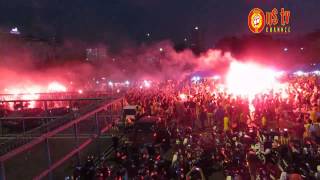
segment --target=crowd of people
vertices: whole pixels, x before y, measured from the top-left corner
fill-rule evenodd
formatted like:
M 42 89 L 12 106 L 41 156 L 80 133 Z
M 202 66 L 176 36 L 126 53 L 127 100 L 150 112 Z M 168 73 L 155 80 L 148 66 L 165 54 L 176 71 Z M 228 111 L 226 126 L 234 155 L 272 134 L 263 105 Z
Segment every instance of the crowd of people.
M 112 164 L 107 161 L 94 168 L 94 176 L 99 179 L 111 179 L 115 178 L 124 179 L 217 179 L 217 172 L 222 172 L 222 178 L 249 179 L 320 179 L 320 102 L 318 77 L 314 76 L 304 76 L 302 77 L 286 77 L 282 79 L 284 86 L 281 90 L 270 90 L 253 96 L 235 95 L 225 90 L 216 80 L 206 79 L 195 82 L 185 82 L 167 81 L 163 83 L 153 83 L 150 88 L 143 88 L 139 87 L 131 89 L 125 97 L 130 105 L 137 105 L 137 119 L 146 116 L 156 116 L 158 120 L 153 130 L 156 137 L 154 143 L 138 145 L 133 142 L 115 146 L 115 160 Z

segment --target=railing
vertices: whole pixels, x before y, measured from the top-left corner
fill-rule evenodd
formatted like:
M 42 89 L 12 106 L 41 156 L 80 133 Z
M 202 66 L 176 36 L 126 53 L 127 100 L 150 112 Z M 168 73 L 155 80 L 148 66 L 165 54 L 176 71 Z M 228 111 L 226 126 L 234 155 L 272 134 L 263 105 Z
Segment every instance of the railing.
M 0 102 L 19 100 L 19 101 L 24 100 L 24 101 L 31 100 L 48 100 L 61 99 L 59 100 L 68 99 L 86 99 L 91 98 L 102 99 L 106 97 L 110 97 L 111 96 L 116 95 L 111 92 L 101 91 L 92 91 L 88 92 L 85 92 L 81 93 L 75 92 L 71 92 L 51 93 L 35 93 L 23 94 L 25 93 L 19 94 L 0 94 Z M 30 99 L 28 99 L 29 96 L 27 95 L 32 95 Z M 32 98 L 34 97 L 38 97 L 36 99 Z
M 62 101 L 59 105 L 72 106 L 71 103 L 84 101 L 86 103 L 91 102 L 91 104 L 84 108 L 80 108 L 79 115 L 81 115 L 83 110 L 85 112 L 89 110 L 92 105 L 94 109 L 100 102 L 110 101 L 122 97 L 122 94 L 118 93 L 114 96 L 110 96 L 110 93 L 106 92 L 89 92 L 84 95 L 80 94 L 76 93 L 69 92 L 67 93 L 43 93 L 38 95 L 44 95 L 40 96 L 46 99 L 39 99 L 34 101 L 41 102 L 43 103 L 38 105 L 45 110 L 47 109 L 47 101 Z M 5 132 L 7 133 L 12 137 L 12 134 L 8 133 L 10 129 L 6 129 L 4 132 L 3 125 L 5 124 L 5 121 L 11 120 L 22 121 L 18 123 L 22 123 L 22 132 L 15 132 L 14 135 L 17 135 L 17 133 L 21 133 L 24 137 L 31 133 L 33 137 L 34 136 L 40 134 L 36 132 L 42 131 L 40 133 L 44 132 L 60 125 L 65 121 L 73 117 L 73 113 L 69 114 L 63 116 L 51 118 L 42 113 L 42 117 L 15 117 L 7 116 L 0 118 L 0 135 L 4 137 L 7 135 L 3 133 Z M 35 128 L 26 132 L 26 120 L 30 119 L 35 120 L 36 119 L 45 123 L 49 122 L 49 126 L 45 124 L 40 127 Z M 1 102 L 24 102 L 28 100 L 7 100 Z M 0 99 L 6 96 L 15 96 L 10 94 L 0 94 Z M 0 154 L 1 156 L 1 151 Z
M 100 157 L 97 157 L 94 161 L 94 163 L 95 167 L 99 167 L 104 163 L 114 150 L 114 148 L 111 144 L 109 147 L 107 147 L 103 153 L 98 156 Z M 119 142 L 120 142 L 119 146 L 121 147 L 123 144 L 124 135 L 121 135 L 119 138 Z
M 70 113 L 60 118 L 58 118 L 48 123 L 41 126 L 35 128 L 25 133 L 19 135 L 14 139 L 9 140 L 0 144 L 0 156 L 5 154 L 20 146 L 29 142 L 38 137 L 39 137 L 45 133 L 53 130 L 65 124 L 74 118 L 74 113 Z M 83 115 L 87 112 L 88 112 L 101 105 L 101 102 L 99 103 L 87 105 L 89 106 L 80 110 L 79 111 L 79 116 Z
M 37 147 L 45 145 L 47 154 L 47 160 L 48 166 L 39 167 L 39 169 L 49 167 L 40 173 L 30 167 L 32 170 L 23 170 L 22 173 L 30 173 L 30 176 L 36 179 L 40 179 L 48 175 L 50 180 L 52 177 L 52 172 L 58 168 L 72 157 L 77 154 L 92 143 L 95 139 L 99 139 L 100 135 L 108 131 L 110 126 L 114 120 L 114 114 L 119 118 L 123 105 L 123 99 L 118 99 L 113 101 L 109 100 L 99 101 L 86 107 L 75 114 L 71 114 L 61 118 L 59 118 L 49 123 L 27 132 L 23 135 L 19 135 L 15 139 L 7 141 L 0 146 L 0 180 L 5 180 L 7 173 L 10 178 L 18 175 L 21 179 L 20 174 L 13 173 L 9 165 L 22 161 L 28 161 L 21 158 L 15 158 L 16 156 L 20 157 L 22 155 L 27 156 L 27 152 L 38 151 Z M 62 151 L 63 149 L 51 149 L 49 143 L 57 143 L 55 139 L 49 139 L 67 130 L 74 133 L 74 140 L 70 142 L 75 143 L 75 148 L 72 149 L 64 156 L 55 162 L 51 157 L 61 153 L 52 153 L 52 151 Z M 95 129 L 92 133 L 89 139 L 80 144 L 79 137 L 79 129 L 87 126 L 91 127 L 87 129 Z M 8 168 L 5 168 L 5 164 L 10 161 Z M 98 116 L 98 114 L 106 114 L 106 116 Z M 107 118 L 99 118 L 101 117 L 109 117 Z M 30 177 L 26 175 L 22 177 Z M 66 144 L 70 146 L 70 143 Z M 64 148 L 68 147 L 60 147 Z M 33 154 L 37 156 L 39 155 Z

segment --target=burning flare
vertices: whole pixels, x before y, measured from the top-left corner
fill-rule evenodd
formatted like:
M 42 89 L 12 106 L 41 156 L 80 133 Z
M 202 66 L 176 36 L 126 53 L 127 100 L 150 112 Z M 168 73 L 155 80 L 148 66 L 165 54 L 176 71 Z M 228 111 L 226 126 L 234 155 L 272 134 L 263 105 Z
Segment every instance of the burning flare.
M 260 66 L 256 64 L 246 63 L 234 62 L 231 63 L 229 71 L 226 76 L 226 83 L 228 91 L 233 94 L 236 95 L 246 96 L 250 98 L 257 94 L 265 92 L 272 89 L 280 84 L 276 79 L 277 73 L 270 69 Z
M 49 92 L 66 92 L 67 90 L 67 88 L 63 85 L 57 82 L 53 82 L 49 84 L 47 90 Z
M 67 88 L 62 84 L 58 82 L 52 82 L 47 85 L 48 86 L 36 85 L 21 86 L 13 87 L 9 87 L 3 90 L 5 94 L 10 94 L 10 96 L 5 96 L 5 100 L 9 101 L 14 100 L 30 100 L 28 103 L 28 107 L 31 108 L 35 108 L 36 104 L 35 100 L 39 99 L 40 98 L 40 94 L 38 93 L 45 93 L 62 92 L 66 92 Z M 13 110 L 13 102 L 8 103 Z

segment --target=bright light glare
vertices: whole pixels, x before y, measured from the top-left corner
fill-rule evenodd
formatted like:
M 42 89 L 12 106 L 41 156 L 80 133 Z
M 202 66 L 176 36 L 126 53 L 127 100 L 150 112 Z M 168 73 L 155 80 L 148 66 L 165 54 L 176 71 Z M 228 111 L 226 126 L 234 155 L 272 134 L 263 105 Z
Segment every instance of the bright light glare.
M 187 99 L 187 95 L 182 93 L 182 94 L 179 95 L 180 99 L 183 101 L 185 101 Z
M 319 75 L 320 75 L 320 71 L 318 70 L 317 70 L 313 72 L 314 74 Z
M 125 84 L 128 85 L 131 83 L 127 80 L 126 82 L 125 80 Z
M 20 32 L 17 27 L 15 27 L 11 29 L 10 33 L 13 34 L 20 35 Z
M 220 76 L 218 75 L 216 75 L 212 77 L 212 79 L 217 80 L 221 79 L 220 78 Z
M 149 88 L 151 85 L 149 81 L 145 80 L 144 81 L 144 86 L 147 88 Z
M 298 72 L 297 70 L 294 74 L 298 76 L 303 76 L 304 74 L 304 72 L 300 70 Z
M 222 84 L 220 84 L 216 87 L 218 88 L 218 92 L 225 92 L 225 86 Z
M 284 71 L 278 71 L 280 72 L 276 72 L 275 76 L 276 74 L 276 77 L 281 77 L 286 74 L 285 73 Z
M 7 88 L 6 87 L 5 92 L 14 95 L 10 97 L 13 99 L 7 98 L 5 99 L 8 100 L 35 100 L 39 99 L 40 95 L 39 94 L 35 94 L 41 92 L 41 87 L 39 86 L 31 86 L 29 87 L 25 87 L 15 88 L 17 87 L 11 88 Z M 36 101 L 29 101 L 29 108 L 35 108 L 36 103 L 34 102 Z M 10 102 L 9 105 L 12 110 L 14 106 L 14 103 Z
M 63 85 L 57 82 L 53 82 L 49 84 L 48 87 L 48 91 L 51 92 L 66 92 L 67 90 L 67 88 Z
M 276 79 L 276 75 L 275 71 L 271 70 L 272 69 L 265 68 L 255 64 L 249 63 L 232 62 L 230 66 L 229 72 L 227 74 L 226 83 L 228 91 L 233 94 L 237 95 L 241 95 L 245 96 L 252 97 L 256 94 L 264 92 L 271 89 L 276 85 L 279 84 Z
M 195 82 L 200 81 L 201 78 L 199 76 L 195 76 L 190 79 Z
M 52 82 L 46 86 L 33 84 L 34 85 L 22 86 L 8 87 L 4 89 L 4 92 L 12 95 L 10 96 L 5 97 L 5 100 L 31 100 L 29 101 L 28 102 L 28 107 L 31 108 L 35 108 L 37 103 L 33 100 L 37 100 L 41 97 L 39 93 L 44 93 L 44 92 L 48 93 L 55 92 L 66 92 L 67 88 L 63 85 L 57 82 Z M 14 103 L 10 101 L 9 105 L 11 109 L 14 109 Z

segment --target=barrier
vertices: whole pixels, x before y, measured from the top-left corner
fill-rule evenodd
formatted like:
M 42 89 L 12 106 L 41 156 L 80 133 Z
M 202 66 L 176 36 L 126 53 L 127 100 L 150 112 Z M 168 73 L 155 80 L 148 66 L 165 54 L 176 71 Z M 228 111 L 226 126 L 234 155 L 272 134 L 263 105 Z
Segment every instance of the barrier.
M 59 119 L 59 118 L 52 122 L 31 131 L 24 135 L 18 136 L 16 139 L 6 142 L 0 146 L 0 180 L 11 179 L 40 179 L 44 178 L 53 179 L 61 179 L 64 171 L 69 168 L 62 168 L 63 165 L 69 167 L 80 162 L 85 157 L 81 154 L 88 149 L 94 149 L 98 155 L 100 150 L 99 146 L 106 145 L 107 140 L 99 138 L 102 136 L 108 136 L 108 131 L 111 124 L 120 119 L 121 112 L 123 107 L 123 99 L 121 98 L 111 102 L 106 100 L 98 102 L 75 114 Z M 62 139 L 53 137 L 66 133 L 75 135 L 71 138 Z M 89 134 L 89 138 L 84 138 L 79 134 Z M 13 172 L 13 167 L 15 168 Z

